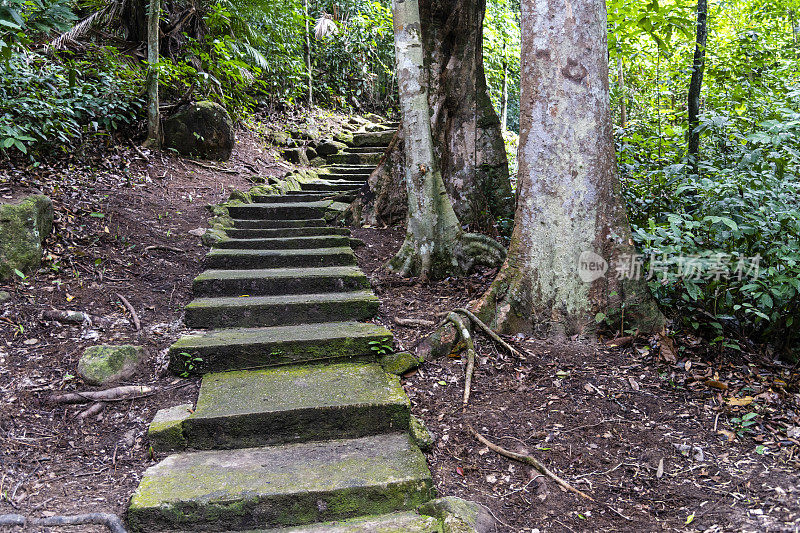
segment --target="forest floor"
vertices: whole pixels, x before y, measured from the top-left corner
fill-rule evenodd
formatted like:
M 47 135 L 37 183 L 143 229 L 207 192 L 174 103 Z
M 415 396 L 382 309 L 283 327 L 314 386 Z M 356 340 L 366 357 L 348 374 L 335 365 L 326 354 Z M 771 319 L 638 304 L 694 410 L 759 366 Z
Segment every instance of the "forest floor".
M 526 357 L 513 358 L 479 335 L 478 362 L 469 409 L 461 412 L 465 365 L 459 357 L 432 360 L 402 379 L 414 411 L 437 437 L 428 458 L 439 492 L 485 503 L 499 521 L 498 531 L 796 531 L 800 526 L 800 401 L 796 369 L 755 357 L 720 358 L 699 341 L 685 337 L 676 363 L 666 363 L 644 338 L 623 346 L 513 338 Z M 199 271 L 204 249 L 190 231 L 205 227 L 207 204 L 226 200 L 232 188 L 248 189 L 248 176 L 282 176 L 286 170 L 256 135 L 242 130 L 231 162 L 199 165 L 167 154 L 148 154 L 148 162 L 130 147 L 96 146 L 89 152 L 34 169 L 0 164 L 0 195 L 6 200 L 36 191 L 52 196 L 56 209 L 56 229 L 47 242 L 42 272 L 1 287 L 13 295 L 0 309 L 0 512 L 38 516 L 102 511 L 123 514 L 143 471 L 162 457 L 151 454 L 144 432 L 157 409 L 195 400 L 198 382 L 164 374 L 164 350 L 182 333 L 182 308 L 190 299 L 191 280 Z M 433 329 L 397 326 L 395 318 L 441 319 L 441 314 L 480 295 L 492 280 L 492 271 L 426 285 L 390 276 L 378 268 L 400 247 L 402 228 L 353 230 L 367 244 L 355 251 L 382 302 L 378 321 L 394 329 L 399 348 L 411 348 Z M 48 397 L 55 390 L 90 390 L 74 374 L 82 349 L 97 343 L 134 343 L 148 347 L 148 363 L 132 383 L 154 387 L 153 395 L 111 404 L 98 416 L 77 420 L 81 407 L 50 404 Z M 510 451 L 532 454 L 596 501 L 589 501 L 563 491 L 529 467 L 498 456 L 470 435 L 467 424 Z M 82 311 L 96 317 L 93 324 L 72 325 L 44 319 L 42 313 L 52 309 Z M 137 334 L 117 293 L 131 302 L 142 322 L 142 332 Z M 752 425 L 740 420 L 752 412 Z

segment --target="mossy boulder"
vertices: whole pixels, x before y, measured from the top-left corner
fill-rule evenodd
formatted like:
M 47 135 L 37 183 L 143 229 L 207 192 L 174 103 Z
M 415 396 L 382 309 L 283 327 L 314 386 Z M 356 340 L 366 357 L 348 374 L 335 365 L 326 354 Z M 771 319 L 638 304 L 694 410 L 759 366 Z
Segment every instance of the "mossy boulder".
M 332 140 L 326 140 L 319 144 L 317 151 L 318 155 L 322 156 L 326 156 L 335 154 L 347 148 L 347 146 L 344 142 L 340 142 Z
M 422 451 L 426 452 L 432 449 L 435 439 L 433 435 L 424 424 L 422 420 L 417 417 L 412 415 L 410 418 L 409 427 L 409 432 L 412 440 Z
M 129 378 L 134 375 L 138 366 L 145 357 L 145 351 L 143 347 L 131 345 L 96 345 L 86 349 L 78 363 L 78 375 L 87 383 L 93 385 L 104 385 Z
M 51 200 L 47 197 L 42 195 L 34 195 L 28 197 L 16 204 L 0 204 L 0 281 L 8 280 L 14 276 L 14 270 L 29 271 L 38 267 L 41 263 L 42 245 L 47 235 L 51 232 L 53 224 L 53 208 Z
M 288 148 L 281 151 L 281 156 L 287 161 L 295 164 L 304 165 L 309 165 L 309 160 L 304 149 L 300 148 Z
M 164 122 L 164 142 L 166 147 L 175 149 L 181 154 L 187 156 L 197 156 L 205 159 L 226 160 L 230 158 L 235 141 L 235 136 L 232 119 L 226 110 L 218 104 L 208 101 L 202 101 L 182 107 L 179 111 Z
M 408 352 L 399 352 L 382 355 L 379 359 L 379 363 L 387 373 L 398 375 L 402 375 L 420 366 L 423 361 L 415 355 Z

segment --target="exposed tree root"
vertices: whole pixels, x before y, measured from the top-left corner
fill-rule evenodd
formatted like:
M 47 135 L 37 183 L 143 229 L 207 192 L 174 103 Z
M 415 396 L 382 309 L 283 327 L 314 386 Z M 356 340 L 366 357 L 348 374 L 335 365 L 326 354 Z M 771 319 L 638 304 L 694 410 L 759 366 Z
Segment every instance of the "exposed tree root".
M 452 322 L 458 329 L 462 341 L 466 343 L 467 363 L 465 371 L 465 385 L 462 403 L 463 408 L 466 409 L 471 392 L 471 387 L 475 361 L 475 345 L 467 325 L 462 317 L 454 311 L 447 315 L 446 320 Z
M 117 401 L 135 399 L 149 394 L 153 392 L 152 387 L 142 386 L 122 386 L 99 391 L 76 392 L 50 395 L 49 401 L 56 403 L 80 403 Z
M 104 402 L 96 402 L 86 409 L 75 415 L 75 419 L 81 421 L 95 415 L 99 415 L 104 409 L 106 405 Z
M 69 526 L 91 524 L 106 526 L 112 533 L 128 533 L 121 520 L 117 515 L 105 513 L 89 513 L 80 515 L 64 516 L 59 515 L 40 518 L 28 518 L 22 515 L 14 514 L 0 515 L 0 526 L 17 526 L 25 528 L 34 527 L 63 526 Z
M 482 329 L 482 331 L 508 351 L 512 355 L 520 358 L 524 358 L 523 354 L 506 342 L 486 324 L 469 310 L 462 308 L 458 308 L 453 311 L 462 314 L 466 316 Z
M 549 478 L 566 490 L 574 493 L 582 497 L 591 501 L 595 501 L 592 497 L 577 489 L 554 473 L 550 470 L 533 456 L 516 453 L 501 447 L 491 442 L 469 425 L 468 428 L 478 441 L 485 445 L 491 450 L 503 456 L 532 466 L 543 475 Z

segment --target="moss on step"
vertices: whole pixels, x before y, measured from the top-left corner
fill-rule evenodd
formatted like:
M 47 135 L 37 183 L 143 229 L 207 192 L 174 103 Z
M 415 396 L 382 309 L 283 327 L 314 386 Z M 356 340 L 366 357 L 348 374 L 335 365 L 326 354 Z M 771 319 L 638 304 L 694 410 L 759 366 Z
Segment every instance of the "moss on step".
M 192 413 L 192 404 L 183 404 L 174 407 L 158 410 L 148 429 L 148 438 L 154 451 L 159 452 L 166 452 L 179 450 L 186 447 L 187 442 L 183 432 L 183 423 Z
M 378 516 L 362 517 L 348 520 L 315 524 L 289 528 L 241 532 L 244 533 L 441 533 L 439 521 L 431 517 L 422 516 L 413 512 L 401 512 Z

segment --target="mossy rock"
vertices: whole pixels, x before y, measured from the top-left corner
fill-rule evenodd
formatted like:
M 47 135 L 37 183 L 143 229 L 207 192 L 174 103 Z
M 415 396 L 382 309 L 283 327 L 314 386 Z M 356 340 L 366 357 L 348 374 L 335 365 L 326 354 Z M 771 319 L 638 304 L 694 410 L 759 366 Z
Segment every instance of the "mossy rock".
M 422 420 L 412 414 L 409 423 L 409 432 L 412 440 L 422 451 L 426 452 L 432 449 L 435 439 L 433 435 L 424 424 Z
M 488 533 L 496 531 L 496 524 L 494 519 L 485 507 L 477 503 L 450 496 L 429 501 L 418 507 L 417 511 L 422 515 L 435 517 L 442 521 L 444 533 Z
M 387 373 L 398 375 L 402 375 L 420 366 L 423 361 L 409 352 L 398 352 L 383 355 L 379 358 L 379 362 Z
M 42 245 L 47 235 L 51 232 L 53 224 L 53 208 L 51 200 L 47 197 L 42 195 L 35 195 L 26 198 L 17 204 L 0 204 L 0 282 L 13 278 L 15 269 L 23 272 L 32 270 L 41 265 Z
M 333 140 L 326 140 L 319 144 L 317 151 L 318 155 L 322 156 L 326 156 L 335 154 L 347 148 L 347 144 L 346 143 Z
M 138 366 L 145 357 L 144 347 L 131 345 L 96 345 L 86 349 L 78 363 L 78 375 L 87 383 L 93 385 L 103 385 L 129 378 L 134 375 Z
M 174 115 L 168 118 L 164 123 L 164 143 L 166 147 L 175 149 L 183 156 L 197 156 L 205 159 L 226 160 L 230 158 L 235 141 L 235 134 L 232 120 L 225 108 L 216 103 L 208 101 L 201 101 L 190 105 L 184 106 Z

